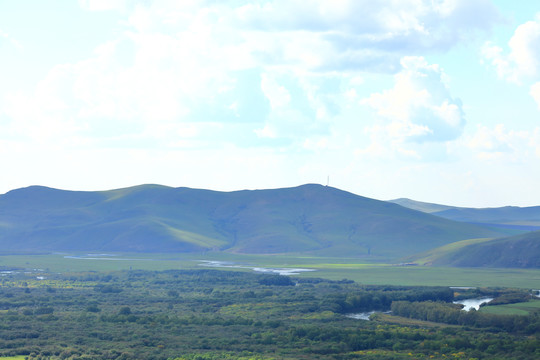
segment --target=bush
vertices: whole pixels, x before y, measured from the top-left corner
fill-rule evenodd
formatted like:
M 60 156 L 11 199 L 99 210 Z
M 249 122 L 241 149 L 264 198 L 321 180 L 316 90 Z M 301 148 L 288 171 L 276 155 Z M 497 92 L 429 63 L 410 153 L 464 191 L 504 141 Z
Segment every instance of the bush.
M 266 275 L 268 276 L 264 276 L 259 279 L 259 284 L 264 285 L 285 286 L 294 286 L 295 284 L 288 276 L 278 275 Z
M 101 311 L 101 309 L 96 305 L 91 305 L 87 307 L 86 310 L 88 312 L 96 313 Z
M 129 315 L 131 314 L 131 310 L 130 307 L 124 306 L 126 307 L 123 307 L 119 310 L 118 315 Z
M 50 307 L 40 307 L 34 311 L 35 316 L 36 315 L 40 315 L 53 314 L 54 310 L 54 308 Z

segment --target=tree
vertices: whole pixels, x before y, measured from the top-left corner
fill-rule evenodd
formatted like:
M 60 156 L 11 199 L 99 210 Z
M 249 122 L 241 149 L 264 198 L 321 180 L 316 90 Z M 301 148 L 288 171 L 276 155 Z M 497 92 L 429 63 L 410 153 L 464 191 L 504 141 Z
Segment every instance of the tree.
M 121 315 L 129 315 L 131 314 L 131 310 L 130 307 L 125 306 L 120 309 L 118 314 Z

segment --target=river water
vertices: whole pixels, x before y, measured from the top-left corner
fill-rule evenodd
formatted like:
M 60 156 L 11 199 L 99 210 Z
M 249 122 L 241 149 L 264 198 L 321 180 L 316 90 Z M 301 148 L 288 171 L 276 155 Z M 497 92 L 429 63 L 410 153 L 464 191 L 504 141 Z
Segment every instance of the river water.
M 370 315 L 374 314 L 376 312 L 374 311 L 369 311 L 371 312 L 353 313 L 344 315 L 349 318 L 360 320 L 365 320 L 369 321 L 370 319 L 369 320 Z
M 266 268 L 239 264 L 232 262 L 221 261 L 217 261 L 200 260 L 200 266 L 221 268 L 231 268 L 250 269 L 256 272 L 276 274 L 283 275 L 297 275 L 303 272 L 309 272 L 316 271 L 315 269 L 293 268 Z
M 466 299 L 452 302 L 455 304 L 460 304 L 464 305 L 463 310 L 465 311 L 469 311 L 474 308 L 475 310 L 479 310 L 481 304 L 485 303 L 489 303 L 494 298 L 486 297 L 484 298 L 470 299 Z
M 475 310 L 479 310 L 481 304 L 485 303 L 489 303 L 494 298 L 484 297 L 485 298 L 467 299 L 452 302 L 455 304 L 460 304 L 464 305 L 462 310 L 469 311 L 474 308 Z M 377 311 L 370 311 L 368 312 L 356 313 L 346 314 L 345 316 L 349 318 L 360 320 L 365 320 L 369 321 L 370 316 Z

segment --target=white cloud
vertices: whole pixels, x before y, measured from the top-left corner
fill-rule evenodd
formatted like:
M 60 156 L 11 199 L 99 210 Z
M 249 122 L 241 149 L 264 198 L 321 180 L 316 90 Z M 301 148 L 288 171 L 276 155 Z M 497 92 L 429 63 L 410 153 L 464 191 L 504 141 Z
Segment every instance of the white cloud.
M 230 65 L 239 62 L 244 66 L 297 66 L 316 71 L 335 69 L 363 69 L 378 68 L 393 72 L 401 56 L 408 52 L 447 50 L 459 42 L 470 38 L 476 30 L 488 30 L 499 18 L 494 7 L 488 0 L 447 0 L 435 2 L 426 0 L 383 1 L 347 0 L 329 2 L 321 0 L 307 2 L 298 0 L 284 1 L 265 0 L 258 2 L 239 3 L 235 1 L 211 2 L 200 1 L 176 2 L 155 2 L 147 6 L 135 6 L 129 18 L 129 24 L 139 32 L 164 32 L 181 35 L 188 29 L 187 37 L 200 46 L 199 50 L 219 55 L 220 62 Z
M 75 134 L 80 128 L 73 117 L 67 116 L 73 107 L 70 83 L 73 77 L 70 66 L 59 66 L 51 70 L 47 76 L 36 85 L 33 93 L 28 94 L 21 91 L 9 94 L 4 100 L 3 112 L 10 120 L 7 126 L 7 131 L 15 138 L 23 138 L 40 143 L 51 141 L 60 144 L 70 140 L 70 136 Z
M 278 1 L 265 1 L 244 5 L 236 11 L 239 20 L 247 24 L 261 29 L 282 30 L 304 29 L 312 31 L 337 31 L 361 34 L 380 34 L 379 38 L 415 34 L 423 34 L 429 37 L 441 39 L 452 35 L 444 32 L 450 30 L 457 32 L 464 31 L 465 26 L 470 29 L 489 27 L 498 17 L 495 7 L 488 0 L 444 0 L 440 1 L 410 0 L 395 1 L 385 0 L 375 2 L 366 0 L 339 0 L 330 2 L 323 0 L 315 0 L 308 3 L 301 0 L 291 0 L 286 2 Z M 445 28 L 448 24 L 453 24 L 453 29 Z
M 469 139 L 468 144 L 469 147 L 477 152 L 477 157 L 484 159 L 491 159 L 498 158 L 504 154 L 509 153 L 513 151 L 512 134 L 507 132 L 503 124 L 500 124 L 491 129 L 485 126 L 479 126 L 475 134 Z
M 422 0 L 385 1 L 349 0 L 327 2 L 323 0 L 311 1 L 292 0 L 287 2 L 277 1 L 266 1 L 244 5 L 235 10 L 236 21 L 247 29 L 258 30 L 259 33 L 272 33 L 272 39 L 279 42 L 264 41 L 269 47 L 261 50 L 265 60 L 281 64 L 292 61 L 312 70 L 331 69 L 367 69 L 394 72 L 398 66 L 400 57 L 407 54 L 416 54 L 422 51 L 446 50 L 458 43 L 474 37 L 477 30 L 488 30 L 498 19 L 498 14 L 493 5 L 487 0 L 448 0 L 435 2 Z M 275 52 L 279 51 L 280 57 L 275 57 Z
M 370 107 L 375 111 L 380 121 L 375 125 L 366 129 L 371 134 L 372 142 L 371 148 L 378 152 L 386 148 L 406 156 L 417 158 L 421 156 L 413 147 L 419 147 L 411 144 L 436 143 L 442 143 L 455 139 L 460 136 L 465 125 L 464 114 L 460 100 L 452 97 L 445 81 L 446 76 L 443 71 L 438 65 L 430 65 L 422 57 L 404 57 L 401 62 L 403 67 L 402 71 L 395 76 L 395 84 L 393 88 L 379 93 L 374 93 L 370 97 L 363 99 L 361 103 Z
M 271 77 L 267 74 L 262 75 L 261 87 L 266 97 L 269 99 L 272 109 L 276 109 L 281 108 L 285 106 L 290 103 L 291 97 L 289 91 L 284 87 L 278 84 L 275 79 Z
M 127 2 L 123 0 L 78 0 L 81 8 L 88 11 L 120 10 L 121 26 L 113 39 L 97 47 L 93 55 L 84 60 L 54 67 L 34 90 L 20 95 L 31 103 L 44 105 L 34 107 L 32 116 L 22 115 L 27 109 L 14 109 L 21 101 L 13 101 L 10 106 L 12 117 L 36 124 L 45 124 L 50 121 L 73 125 L 62 127 L 81 136 L 102 137 L 142 134 L 148 129 L 154 140 L 172 136 L 167 131 L 160 135 L 156 129 L 168 129 L 174 122 L 199 123 L 252 123 L 249 133 L 256 131 L 259 136 L 298 139 L 300 145 L 310 136 L 329 132 L 329 122 L 354 100 L 354 78 L 359 79 L 358 70 L 395 71 L 402 54 L 427 50 L 446 50 L 475 30 L 488 29 L 497 18 L 493 6 L 484 0 L 447 0 L 435 2 L 424 0 L 391 1 L 343 0 L 330 3 L 326 1 L 277 1 L 267 0 L 253 3 L 193 1 Z M 430 111 L 454 128 L 460 120 L 454 101 L 433 106 Z M 409 123 L 410 131 L 420 137 L 423 127 L 429 130 L 423 136 L 437 137 L 442 133 L 430 124 Z M 482 7 L 485 17 L 473 20 L 462 16 L 471 6 Z M 18 130 L 41 127 L 18 125 Z M 53 106 L 55 120 L 50 119 Z
M 484 45 L 482 52 L 485 59 L 488 60 L 495 69 L 500 77 L 512 82 L 518 83 L 526 82 L 532 79 L 539 79 L 540 73 L 540 53 L 538 50 L 540 47 L 540 15 L 539 13 L 534 21 L 529 21 L 517 27 L 513 35 L 508 44 L 509 51 L 506 55 L 504 50 L 499 46 L 489 42 Z
M 454 145 L 453 151 L 460 152 L 466 148 L 472 151 L 475 157 L 480 160 L 494 162 L 498 164 L 510 164 L 515 163 L 528 164 L 537 162 L 540 154 L 540 126 L 534 129 L 517 131 L 518 130 L 509 129 L 503 124 L 498 124 L 492 127 L 482 125 L 478 125 L 473 133 L 469 134 Z
M 508 43 L 509 52 L 507 52 L 502 48 L 494 43 L 488 42 L 483 46 L 482 51 L 483 58 L 488 61 L 495 70 L 500 78 L 519 85 L 526 85 L 531 87 L 529 93 L 540 109 L 540 13 L 538 13 L 533 21 L 526 22 L 518 26 Z
M 260 137 L 288 139 L 299 146 L 314 141 L 311 136 L 317 137 L 330 135 L 332 125 L 337 121 L 337 117 L 343 113 L 348 105 L 353 104 L 357 101 L 354 95 L 355 87 L 360 86 L 361 82 L 360 77 L 354 77 L 349 80 L 344 74 L 320 74 L 290 69 L 270 69 L 262 74 L 261 89 L 270 102 L 271 108 L 266 117 L 264 126 L 254 131 Z M 311 145 L 305 149 L 315 149 Z

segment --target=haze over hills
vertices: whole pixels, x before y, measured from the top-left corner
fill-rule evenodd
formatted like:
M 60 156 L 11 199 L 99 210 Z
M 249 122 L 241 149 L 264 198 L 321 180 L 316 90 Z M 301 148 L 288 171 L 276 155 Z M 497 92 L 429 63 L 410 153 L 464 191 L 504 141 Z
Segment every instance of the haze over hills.
M 524 207 L 509 206 L 494 208 L 472 208 L 458 207 L 415 201 L 410 199 L 403 198 L 388 201 L 405 207 L 445 218 L 450 220 L 480 224 L 489 224 L 502 226 L 508 228 L 513 228 L 525 230 L 535 230 L 540 229 L 540 206 Z
M 387 202 L 367 198 L 333 188 L 310 184 L 292 188 L 227 192 L 148 185 L 108 191 L 94 192 L 67 191 L 35 186 L 11 191 L 0 196 L 0 245 L 4 252 L 19 251 L 199 252 L 207 250 L 257 254 L 290 253 L 319 254 L 339 256 L 380 256 L 399 257 L 413 254 L 464 239 L 506 236 L 510 231 L 452 221 Z

